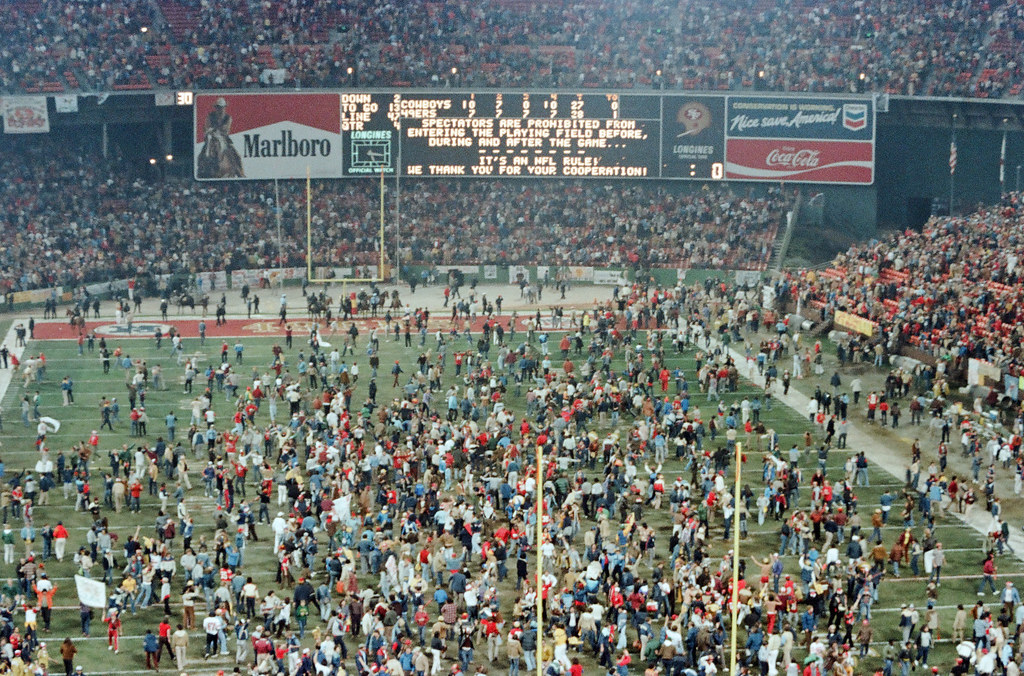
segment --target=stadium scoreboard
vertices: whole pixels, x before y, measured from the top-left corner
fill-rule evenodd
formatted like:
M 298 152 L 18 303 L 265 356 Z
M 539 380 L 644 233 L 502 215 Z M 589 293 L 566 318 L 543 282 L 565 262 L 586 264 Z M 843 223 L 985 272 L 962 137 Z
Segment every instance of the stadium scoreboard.
M 202 180 L 301 178 L 308 172 L 317 179 L 399 174 L 410 177 L 569 178 L 789 181 L 794 182 L 872 183 L 874 158 L 874 111 L 869 98 L 832 99 L 676 93 L 504 92 L 392 91 L 371 92 L 232 94 L 198 93 L 194 96 L 196 177 Z
M 401 143 L 401 172 L 411 176 L 532 176 L 644 178 L 660 176 L 658 145 L 661 101 L 653 96 L 625 97 L 615 94 L 598 95 L 471 93 L 430 97 L 395 94 L 389 97 L 342 93 L 342 126 L 355 139 L 384 125 L 388 133 L 396 131 Z M 375 110 L 378 118 L 366 112 L 347 118 L 345 110 Z

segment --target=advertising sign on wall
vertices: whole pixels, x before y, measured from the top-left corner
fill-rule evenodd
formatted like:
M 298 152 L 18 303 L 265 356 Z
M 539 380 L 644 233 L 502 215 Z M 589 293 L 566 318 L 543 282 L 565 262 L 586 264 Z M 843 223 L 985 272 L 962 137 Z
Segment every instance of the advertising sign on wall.
M 270 179 L 306 178 L 307 170 L 313 178 L 330 178 L 342 176 L 341 108 L 339 94 L 333 93 L 305 94 L 196 94 L 194 113 L 195 178 L 201 180 Z
M 725 178 L 734 179 L 857 184 L 871 184 L 874 180 L 874 147 L 875 131 L 873 103 L 865 99 L 833 99 L 729 96 L 727 101 Z
M 869 184 L 874 182 L 875 110 L 872 98 L 849 96 L 742 95 L 505 91 L 462 92 L 394 90 L 367 92 L 196 94 L 194 98 L 195 178 L 202 180 L 304 178 L 308 169 L 315 178 L 387 176 L 398 174 L 406 177 L 553 178 L 719 180 Z

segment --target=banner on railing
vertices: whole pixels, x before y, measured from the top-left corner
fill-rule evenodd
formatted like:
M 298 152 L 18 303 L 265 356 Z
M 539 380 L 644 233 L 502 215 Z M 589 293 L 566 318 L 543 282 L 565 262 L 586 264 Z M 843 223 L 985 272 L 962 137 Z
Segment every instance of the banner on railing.
M 869 319 L 844 311 L 837 311 L 834 320 L 835 325 L 847 329 L 860 333 L 866 336 L 870 336 L 874 335 L 875 329 L 875 323 Z
M 608 270 L 594 269 L 592 278 L 593 284 L 604 285 L 622 285 L 629 284 L 624 270 Z
M 0 103 L 2 109 L 4 125 L 4 132 L 9 134 L 48 133 L 50 129 L 46 96 L 21 96 L 19 97 L 5 97 Z
M 1001 371 L 999 367 L 987 361 L 970 358 L 968 364 L 967 382 L 969 386 L 974 385 L 985 385 L 989 383 L 999 383 L 1001 379 Z

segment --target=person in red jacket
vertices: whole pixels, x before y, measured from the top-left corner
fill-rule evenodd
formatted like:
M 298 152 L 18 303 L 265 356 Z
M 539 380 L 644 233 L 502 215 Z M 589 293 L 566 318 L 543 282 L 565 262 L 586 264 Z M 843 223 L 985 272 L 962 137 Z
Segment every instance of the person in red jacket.
M 113 650 L 115 654 L 119 652 L 119 635 L 122 624 L 117 609 L 111 609 L 108 616 L 102 621 L 107 624 L 108 640 L 108 650 Z
M 58 522 L 53 530 L 54 546 L 54 555 L 58 561 L 63 561 L 68 535 L 67 529 L 63 526 L 62 522 Z
M 982 565 L 982 578 L 977 591 L 977 596 L 983 596 L 985 585 L 989 585 L 993 594 L 997 593 L 996 587 L 994 582 L 996 577 L 997 570 L 994 561 L 994 552 L 989 552 L 985 560 Z
M 619 676 L 627 676 L 629 667 L 631 663 L 632 659 L 629 653 L 628 649 L 624 649 L 622 654 L 616 664 L 616 670 Z

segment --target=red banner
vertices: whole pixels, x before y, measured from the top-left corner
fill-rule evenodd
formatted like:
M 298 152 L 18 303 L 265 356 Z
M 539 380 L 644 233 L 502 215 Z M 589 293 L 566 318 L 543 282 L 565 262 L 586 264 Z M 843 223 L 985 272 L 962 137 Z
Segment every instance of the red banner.
M 725 179 L 769 180 L 791 182 L 860 184 L 873 184 L 874 151 L 872 142 L 822 141 L 791 139 L 734 139 L 727 139 Z

